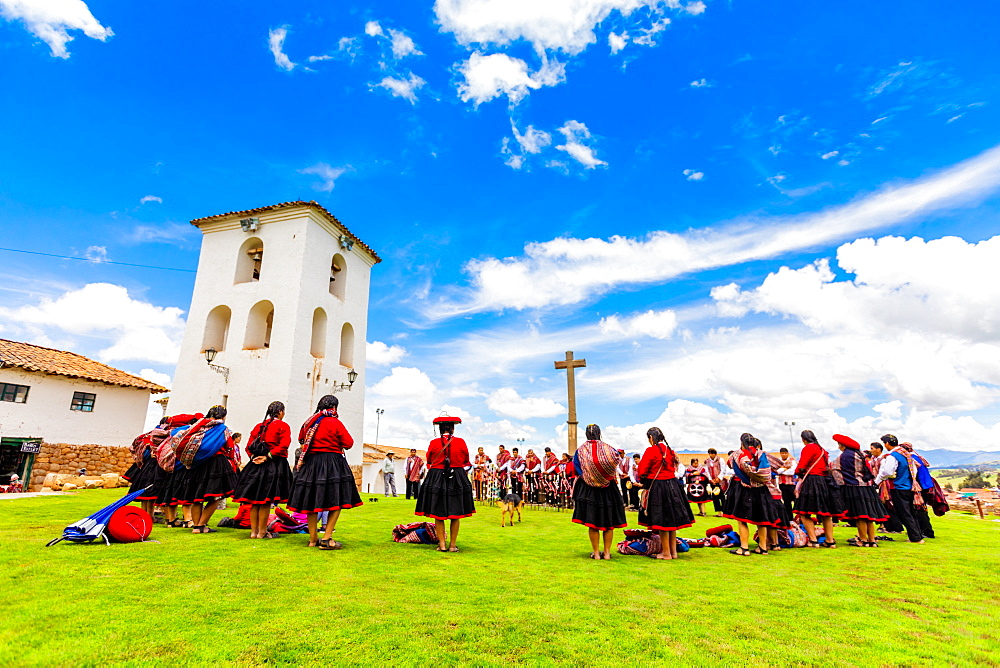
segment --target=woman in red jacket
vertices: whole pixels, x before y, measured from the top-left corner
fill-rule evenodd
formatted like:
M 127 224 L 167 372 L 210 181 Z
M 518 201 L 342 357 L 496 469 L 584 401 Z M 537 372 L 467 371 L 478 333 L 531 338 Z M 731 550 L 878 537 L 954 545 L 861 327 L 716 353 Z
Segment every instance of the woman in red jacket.
M 794 507 L 794 512 L 804 526 L 808 535 L 808 547 L 817 547 L 836 548 L 833 532 L 833 519 L 844 515 L 839 495 L 831 483 L 828 452 L 818 444 L 818 440 L 811 430 L 803 430 L 800 435 L 804 446 L 799 457 L 796 473 L 800 480 Z M 815 528 L 816 522 L 822 522 L 824 530 L 825 540 L 822 544 L 818 542 Z
M 337 410 L 340 401 L 333 395 L 326 395 L 319 400 L 316 413 L 303 424 L 299 433 L 300 450 L 295 467 L 295 475 L 289 502 L 287 506 L 290 511 L 306 513 L 310 536 L 309 547 L 319 546 L 322 550 L 334 550 L 343 548 L 342 543 L 330 539 L 342 510 L 360 506 L 362 502 L 351 470 L 343 451 L 353 446 L 354 440 L 338 417 Z M 318 539 L 317 524 L 319 512 L 330 511 L 323 539 Z
M 287 504 L 292 481 L 292 474 L 287 460 L 290 441 L 290 428 L 283 420 L 286 408 L 281 401 L 274 401 L 268 407 L 264 421 L 255 426 L 251 433 L 245 450 L 250 460 L 240 472 L 233 499 L 237 503 L 250 505 L 251 538 L 274 538 L 280 535 L 266 531 L 272 504 Z
M 639 513 L 638 524 L 659 532 L 662 546 L 661 554 L 655 555 L 657 559 L 678 559 L 676 531 L 693 526 L 695 520 L 683 489 L 676 479 L 677 456 L 667 443 L 661 430 L 655 426 L 646 431 L 649 444 L 639 463 L 638 476 L 645 491 Z
M 475 509 L 472 485 L 467 476 L 467 469 L 471 467 L 467 445 L 463 439 L 454 437 L 454 425 L 462 422 L 459 417 L 441 416 L 432 421 L 439 428 L 440 437 L 431 441 L 427 451 L 428 472 L 421 489 L 415 509 L 416 516 L 434 517 L 439 545 L 437 550 L 443 552 L 459 552 L 457 541 L 461 519 L 475 514 Z M 446 544 L 445 520 L 450 520 L 450 541 Z

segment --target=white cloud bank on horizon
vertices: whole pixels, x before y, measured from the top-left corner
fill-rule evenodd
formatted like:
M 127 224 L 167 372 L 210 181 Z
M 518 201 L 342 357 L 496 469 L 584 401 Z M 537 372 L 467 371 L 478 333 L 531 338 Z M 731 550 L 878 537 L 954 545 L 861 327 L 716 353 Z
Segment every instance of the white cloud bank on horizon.
M 46 346 L 53 346 L 53 337 L 94 337 L 108 344 L 96 354 L 98 360 L 107 363 L 126 361 L 146 361 L 172 365 L 176 364 L 185 325 L 182 309 L 172 307 L 160 307 L 131 297 L 125 287 L 106 283 L 92 283 L 55 297 L 42 297 L 39 303 L 12 307 L 0 307 L 0 317 L 5 321 L 6 329 L 30 343 Z
M 642 238 L 614 236 L 609 239 L 564 237 L 544 242 L 527 243 L 521 257 L 476 259 L 464 265 L 472 285 L 439 299 L 433 310 L 441 319 L 477 312 L 532 309 L 576 304 L 631 285 L 662 283 L 688 273 L 779 256 L 792 251 L 829 244 L 869 230 L 884 228 L 950 209 L 969 206 L 1000 189 L 1000 147 L 995 147 L 935 174 L 899 185 L 892 184 L 847 204 L 798 215 L 738 219 L 716 229 L 704 228 L 681 234 L 657 230 Z M 651 256 L 659 259 L 654 263 L 643 261 Z
M 84 0 L 0 0 L 0 17 L 12 22 L 21 21 L 29 32 L 39 38 L 49 46 L 52 56 L 67 59 L 70 55 L 66 45 L 74 39 L 67 31 L 80 30 L 88 37 L 104 42 L 115 33 L 109 28 L 104 26 L 94 17 Z

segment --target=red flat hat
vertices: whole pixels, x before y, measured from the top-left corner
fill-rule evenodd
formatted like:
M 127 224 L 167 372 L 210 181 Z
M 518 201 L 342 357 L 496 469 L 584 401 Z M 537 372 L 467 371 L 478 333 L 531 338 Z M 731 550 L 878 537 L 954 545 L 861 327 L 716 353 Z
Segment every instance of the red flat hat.
M 433 424 L 458 424 L 462 422 L 461 418 L 457 417 L 447 416 L 441 416 L 433 419 Z
M 203 418 L 203 414 L 199 413 L 194 414 L 181 414 L 173 416 L 169 419 L 168 426 L 172 428 L 187 425 Z
M 848 448 L 857 450 L 860 449 L 860 444 L 853 439 L 847 436 L 840 434 L 834 434 L 832 438 L 836 442 L 843 445 Z

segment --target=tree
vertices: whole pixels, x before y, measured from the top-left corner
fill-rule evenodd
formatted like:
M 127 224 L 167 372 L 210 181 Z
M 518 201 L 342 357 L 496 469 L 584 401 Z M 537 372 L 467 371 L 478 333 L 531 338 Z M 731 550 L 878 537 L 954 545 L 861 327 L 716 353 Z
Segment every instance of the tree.
M 959 488 L 986 488 L 990 487 L 988 475 L 978 471 L 970 473 L 959 485 Z

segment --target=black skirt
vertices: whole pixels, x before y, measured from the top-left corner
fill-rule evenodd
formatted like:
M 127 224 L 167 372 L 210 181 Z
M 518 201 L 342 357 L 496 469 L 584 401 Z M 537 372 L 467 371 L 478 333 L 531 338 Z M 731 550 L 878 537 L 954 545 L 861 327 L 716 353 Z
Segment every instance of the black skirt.
M 676 478 L 666 480 L 654 480 L 647 492 L 646 508 L 639 511 L 638 523 L 643 526 L 656 531 L 673 531 L 690 527 L 696 523 L 684 490 Z
M 608 530 L 627 526 L 627 522 L 622 498 L 618 486 L 613 482 L 605 487 L 593 487 L 585 483 L 582 478 L 578 478 L 573 489 L 574 511 L 572 521 L 597 530 Z
M 792 513 L 791 513 L 781 497 L 776 498 L 772 496 L 771 498 L 774 506 L 774 513 L 778 520 L 774 526 L 781 529 L 788 529 L 792 521 Z
M 187 505 L 214 501 L 231 496 L 235 487 L 236 475 L 228 459 L 222 455 L 216 455 L 190 469 L 180 469 L 175 474 L 174 499 L 182 505 Z M 181 478 L 176 478 L 180 474 Z
M 302 467 L 295 473 L 287 506 L 290 511 L 311 513 L 353 508 L 363 504 L 352 472 L 344 454 L 329 452 L 308 452 L 305 457 Z
M 129 489 L 129 493 L 133 493 L 147 487 L 149 488 L 135 499 L 141 501 L 155 500 L 158 498 L 160 477 L 158 474 L 162 470 L 155 459 L 146 459 L 142 467 L 137 469 L 130 480 L 131 484 Z
M 416 504 L 415 515 L 429 517 L 441 520 L 459 519 L 471 516 L 475 511 L 472 486 L 464 469 L 454 467 L 451 471 L 451 478 L 447 477 L 445 469 L 429 469 L 420 489 Z
M 856 486 L 844 485 L 840 490 L 846 512 L 845 519 L 852 520 L 870 520 L 878 522 L 886 521 L 889 516 L 878 497 L 875 486 Z
M 794 514 L 801 516 L 840 517 L 844 514 L 839 492 L 830 483 L 828 477 L 820 475 L 807 475 L 799 488 L 797 497 L 794 506 Z
M 158 494 L 155 504 L 162 506 L 174 506 L 179 505 L 174 494 L 176 481 L 180 479 L 180 471 L 166 471 L 159 467 L 159 483 L 157 487 Z
M 126 472 L 121 475 L 122 478 L 131 483 L 135 479 L 139 472 L 141 468 L 137 464 L 133 463 L 127 470 Z
M 248 462 L 240 472 L 233 496 L 235 502 L 243 504 L 269 504 L 276 503 L 280 504 L 288 502 L 292 483 L 292 475 L 287 458 L 276 457 L 259 464 Z
M 768 488 L 764 486 L 746 487 L 738 480 L 732 480 L 724 498 L 722 515 L 727 518 L 754 525 L 761 526 L 777 527 L 781 525 L 781 513 L 779 513 L 777 500 L 773 499 Z

